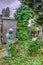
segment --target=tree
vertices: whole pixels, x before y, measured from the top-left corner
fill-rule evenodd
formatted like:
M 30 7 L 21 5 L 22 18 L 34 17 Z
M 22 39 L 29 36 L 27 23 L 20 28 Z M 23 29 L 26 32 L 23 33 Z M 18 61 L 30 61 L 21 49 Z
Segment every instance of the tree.
M 2 9 L 2 15 L 4 18 L 5 14 L 5 9 L 6 8 Z
M 38 25 L 42 26 L 43 28 L 43 0 L 20 0 L 22 4 L 26 5 L 31 8 L 32 8 L 35 13 L 36 13 L 38 17 L 37 21 Z
M 10 16 L 10 11 L 9 7 L 7 7 L 5 12 L 5 16 L 8 17 Z
M 30 8 L 27 7 L 29 6 L 23 5 L 16 11 L 15 18 L 17 21 L 17 29 L 16 36 L 18 39 L 18 40 L 22 41 L 26 41 L 31 39 L 31 36 L 28 31 L 28 20 L 32 18 L 35 14 Z
M 41 6 L 42 0 L 20 0 L 20 2 L 26 5 L 29 5 L 27 6 L 33 8 L 37 8 L 37 6 L 40 8 L 39 6 Z M 35 7 L 34 6 L 35 4 Z

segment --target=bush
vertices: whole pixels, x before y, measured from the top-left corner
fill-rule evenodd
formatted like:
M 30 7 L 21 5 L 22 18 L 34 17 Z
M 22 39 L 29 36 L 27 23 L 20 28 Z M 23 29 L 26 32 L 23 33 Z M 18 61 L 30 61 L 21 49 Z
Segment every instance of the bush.
M 40 48 L 42 44 L 40 40 L 35 40 L 37 41 L 30 41 L 29 45 L 28 46 L 28 53 L 31 55 L 36 54 L 34 55 L 39 54 L 40 54 Z
M 33 60 L 32 61 L 32 65 L 42 65 L 43 63 L 42 64 L 40 56 L 38 56 Z

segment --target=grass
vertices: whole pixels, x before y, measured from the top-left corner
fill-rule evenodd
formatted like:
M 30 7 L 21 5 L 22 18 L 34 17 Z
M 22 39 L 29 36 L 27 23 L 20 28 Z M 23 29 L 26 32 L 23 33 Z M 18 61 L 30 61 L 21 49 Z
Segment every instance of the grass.
M 12 57 L 10 58 L 11 57 L 7 58 L 9 57 L 0 58 L 0 65 L 43 65 L 43 63 L 40 58 L 40 56 L 36 56 L 36 57 L 30 60 L 28 57 L 28 59 L 24 59 L 24 60 L 19 57 L 17 58 Z
M 17 43 L 14 44 L 15 48 L 13 49 L 12 50 L 13 53 L 14 51 L 13 55 L 14 53 L 14 56 L 8 57 L 6 57 L 0 58 L 0 65 L 43 65 L 42 59 L 43 60 L 42 58 L 43 56 L 38 54 L 39 55 L 34 56 L 36 55 L 30 56 L 27 54 L 27 48 L 25 44 L 23 47 L 22 43 L 20 44 L 18 44 L 19 42 L 16 44 Z M 3 49 L 5 46 L 6 45 L 3 45 Z M 16 54 L 16 50 L 14 50 L 15 49 L 17 49 L 17 52 Z

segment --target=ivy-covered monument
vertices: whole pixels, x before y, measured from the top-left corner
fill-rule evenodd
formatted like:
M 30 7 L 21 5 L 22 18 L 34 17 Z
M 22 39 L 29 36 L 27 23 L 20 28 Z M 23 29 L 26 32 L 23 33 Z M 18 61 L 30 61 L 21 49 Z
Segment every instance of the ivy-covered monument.
M 32 38 L 31 34 L 29 34 L 28 28 L 28 24 L 29 18 L 30 20 L 33 16 L 34 18 L 35 13 L 29 8 L 27 7 L 29 6 L 24 5 L 26 6 L 22 5 L 17 11 L 15 15 L 15 19 L 17 20 L 17 29 L 16 36 L 18 39 L 19 40 L 23 42 L 26 41 L 33 39 Z

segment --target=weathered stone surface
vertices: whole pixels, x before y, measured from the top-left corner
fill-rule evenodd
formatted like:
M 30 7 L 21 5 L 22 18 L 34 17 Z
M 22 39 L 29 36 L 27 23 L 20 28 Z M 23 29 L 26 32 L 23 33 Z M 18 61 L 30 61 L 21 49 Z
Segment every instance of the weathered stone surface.
M 9 29 L 12 28 L 14 31 L 12 37 L 13 40 L 16 41 L 16 35 L 14 34 L 16 34 L 17 22 L 14 20 L 3 20 L 3 35 L 2 33 L 3 37 L 3 42 L 5 42 L 5 36 Z

